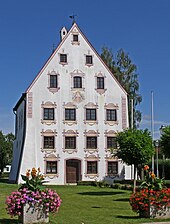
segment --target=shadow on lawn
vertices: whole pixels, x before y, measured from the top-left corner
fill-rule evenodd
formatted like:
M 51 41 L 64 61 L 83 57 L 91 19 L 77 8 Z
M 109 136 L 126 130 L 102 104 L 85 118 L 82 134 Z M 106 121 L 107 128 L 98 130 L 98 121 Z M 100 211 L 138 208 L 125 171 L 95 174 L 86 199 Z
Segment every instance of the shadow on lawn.
M 122 202 L 120 201 L 125 202 L 125 201 L 129 202 L 129 198 L 118 198 L 120 199 L 116 199 L 112 201 L 119 201 Z
M 0 178 L 0 183 L 9 183 L 9 180 L 4 178 Z
M 142 219 L 138 216 L 124 216 L 118 215 L 120 216 L 114 216 L 114 218 L 128 219 Z
M 13 219 L 0 219 L 0 224 L 10 224 L 8 223 L 13 224 L 18 224 L 18 220 L 13 220 L 15 219 L 11 220 Z
M 97 192 L 88 192 L 76 193 L 79 194 L 83 195 L 96 196 L 104 196 L 111 195 L 122 194 L 125 192 L 112 192 L 104 191 L 101 191 Z

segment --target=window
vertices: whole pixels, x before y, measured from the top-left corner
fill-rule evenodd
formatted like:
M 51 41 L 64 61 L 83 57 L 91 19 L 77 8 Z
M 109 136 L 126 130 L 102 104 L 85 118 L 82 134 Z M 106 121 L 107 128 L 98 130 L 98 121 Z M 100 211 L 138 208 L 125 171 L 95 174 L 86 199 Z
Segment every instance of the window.
M 74 121 L 76 120 L 76 109 L 65 109 L 65 120 L 69 120 Z
M 74 82 L 74 88 L 82 88 L 82 77 L 78 76 L 76 76 L 73 78 Z
M 49 174 L 56 174 L 57 172 L 57 161 L 46 161 L 46 173 Z
M 108 175 L 114 175 L 118 174 L 118 162 L 116 161 L 108 161 Z
M 117 113 L 116 109 L 107 109 L 106 112 L 106 120 L 109 121 L 117 121 Z
M 78 35 L 77 34 L 73 34 L 73 42 L 78 42 Z
M 104 77 L 97 77 L 97 89 L 104 89 Z
M 57 82 L 57 75 L 50 75 L 50 88 L 57 88 L 58 83 Z
M 93 59 L 91 55 L 86 55 L 86 64 L 91 65 L 93 64 Z
M 97 174 L 97 169 L 98 171 L 97 165 L 97 161 L 87 161 L 87 174 Z
M 86 109 L 86 120 L 96 120 L 96 109 Z
M 87 136 L 86 143 L 86 148 L 89 149 L 97 149 L 97 137 L 91 137 Z
M 54 136 L 44 136 L 44 149 L 54 149 Z
M 60 63 L 67 63 L 67 54 L 60 54 Z
M 65 148 L 68 149 L 76 149 L 76 137 L 75 136 L 73 137 L 65 137 Z
M 117 147 L 116 137 L 107 137 L 107 149 L 116 149 Z
M 43 119 L 46 120 L 54 120 L 54 108 L 44 108 L 44 112 Z

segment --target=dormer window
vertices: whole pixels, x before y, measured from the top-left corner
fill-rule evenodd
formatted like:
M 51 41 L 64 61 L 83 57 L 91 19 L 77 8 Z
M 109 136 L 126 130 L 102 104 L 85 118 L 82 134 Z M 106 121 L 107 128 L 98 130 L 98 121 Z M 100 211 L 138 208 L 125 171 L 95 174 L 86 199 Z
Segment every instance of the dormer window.
M 93 59 L 92 55 L 86 55 L 86 65 L 93 65 Z
M 78 42 L 78 35 L 77 34 L 73 34 L 73 42 Z
M 67 54 L 60 54 L 60 63 L 65 64 L 67 63 Z

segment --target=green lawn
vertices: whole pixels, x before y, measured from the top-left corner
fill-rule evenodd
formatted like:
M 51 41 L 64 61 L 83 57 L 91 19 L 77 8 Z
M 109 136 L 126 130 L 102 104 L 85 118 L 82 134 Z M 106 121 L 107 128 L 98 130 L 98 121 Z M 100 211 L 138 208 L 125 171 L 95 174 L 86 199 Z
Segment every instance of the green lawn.
M 49 186 L 54 189 L 55 189 L 62 199 L 63 201 L 58 214 L 54 215 L 50 215 L 50 223 L 55 224 L 129 224 L 138 223 L 151 222 L 154 220 L 144 219 L 140 219 L 135 213 L 131 211 L 131 208 L 129 204 L 129 198 L 130 192 L 126 191 L 108 188 L 101 188 L 90 186 Z M 12 191 L 17 190 L 18 186 L 5 183 L 0 183 L 0 224 L 13 224 L 11 223 L 17 224 L 17 218 L 13 219 L 6 213 L 5 206 L 5 202 L 6 196 L 10 194 Z

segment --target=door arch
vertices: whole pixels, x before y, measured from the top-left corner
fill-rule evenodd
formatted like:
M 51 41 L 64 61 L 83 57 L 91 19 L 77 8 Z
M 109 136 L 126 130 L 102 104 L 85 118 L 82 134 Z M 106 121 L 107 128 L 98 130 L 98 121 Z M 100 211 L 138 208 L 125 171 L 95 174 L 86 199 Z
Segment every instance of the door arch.
M 66 161 L 66 183 L 76 183 L 81 180 L 81 161 L 77 159 L 69 159 L 67 160 Z

